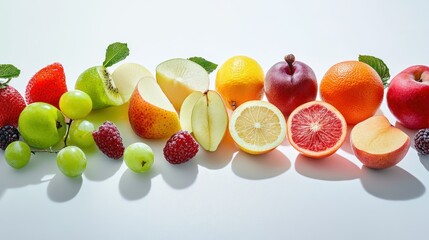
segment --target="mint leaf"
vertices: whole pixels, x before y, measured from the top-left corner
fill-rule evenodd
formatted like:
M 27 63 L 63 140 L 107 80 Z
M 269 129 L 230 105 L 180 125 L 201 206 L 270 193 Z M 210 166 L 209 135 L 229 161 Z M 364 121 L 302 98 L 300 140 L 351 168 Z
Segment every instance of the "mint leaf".
M 104 67 L 109 67 L 121 61 L 126 58 L 129 54 L 129 50 L 126 43 L 115 42 L 117 43 L 110 44 L 107 49 L 106 52 L 106 56 L 104 61 L 103 64 Z
M 385 88 L 389 86 L 388 81 L 390 79 L 390 75 L 389 70 L 386 64 L 380 59 L 376 57 L 367 55 L 359 55 L 359 61 L 362 62 L 363 62 L 371 66 L 379 75 L 382 80 L 383 84 Z
M 198 64 L 204 68 L 209 74 L 214 71 L 217 67 L 218 65 L 205 59 L 201 57 L 191 57 L 187 59 L 190 60 Z
M 20 72 L 20 70 L 13 65 L 11 64 L 0 64 L 0 78 L 7 79 L 15 78 L 19 76 Z

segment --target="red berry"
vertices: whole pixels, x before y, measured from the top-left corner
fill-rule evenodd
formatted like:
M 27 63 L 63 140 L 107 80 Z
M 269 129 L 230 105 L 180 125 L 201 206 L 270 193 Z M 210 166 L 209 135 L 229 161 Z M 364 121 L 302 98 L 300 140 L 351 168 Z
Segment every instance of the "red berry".
M 121 158 L 123 156 L 125 147 L 124 147 L 120 133 L 116 126 L 112 122 L 106 121 L 100 126 L 98 130 L 93 132 L 93 137 L 96 144 L 101 151 L 110 158 L 117 159 Z
M 54 63 L 42 69 L 37 72 L 31 79 L 28 84 L 26 88 L 26 92 L 25 96 L 28 104 L 35 102 L 43 102 L 48 103 L 58 108 L 59 108 L 59 100 L 63 93 L 67 92 L 67 88 L 64 70 L 62 65 L 59 63 Z
M 173 135 L 167 142 L 163 150 L 165 159 L 172 164 L 180 164 L 188 161 L 194 157 L 197 154 L 199 147 L 198 143 L 195 140 L 187 131 L 180 131 Z
M 11 86 L 4 85 L 0 83 L 0 108 L 1 106 L 0 115 L 0 127 L 7 125 L 11 125 L 17 127 L 18 123 L 19 116 L 23 109 L 25 108 L 26 104 L 22 96 L 16 89 Z

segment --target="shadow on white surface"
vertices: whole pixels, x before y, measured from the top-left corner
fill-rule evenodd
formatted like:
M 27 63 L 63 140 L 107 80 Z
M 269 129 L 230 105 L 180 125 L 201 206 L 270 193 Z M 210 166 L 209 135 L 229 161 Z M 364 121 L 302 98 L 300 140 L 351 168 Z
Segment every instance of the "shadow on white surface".
M 142 141 L 150 146 L 154 152 L 155 160 L 151 170 L 153 177 L 159 174 L 161 174 L 165 182 L 170 186 L 176 189 L 183 189 L 188 187 L 192 185 L 196 180 L 198 173 L 198 165 L 195 157 L 189 161 L 185 163 L 176 165 L 171 164 L 167 161 L 166 161 L 163 153 L 163 149 L 165 145 L 166 139 L 142 139 Z
M 367 192 L 375 197 L 387 200 L 408 200 L 417 198 L 421 196 L 425 193 L 425 186 L 415 177 L 411 174 L 405 170 L 397 166 L 394 166 L 390 168 L 381 170 L 376 170 L 368 168 L 363 166 L 361 170 L 361 181 L 362 185 Z
M 191 159 L 191 160 L 185 163 L 174 165 L 167 162 L 166 160 L 162 161 L 161 175 L 167 184 L 176 189 L 183 189 L 188 187 L 192 185 L 196 180 L 198 173 L 198 165 L 195 159 Z
M 417 130 L 409 129 L 402 125 L 400 122 L 396 121 L 394 126 L 398 128 L 408 135 L 410 137 L 411 143 L 411 148 L 415 149 L 414 142 L 414 138 L 416 134 L 419 131 Z
M 334 154 L 328 157 L 320 159 L 312 159 L 299 154 L 295 161 L 295 168 L 298 173 L 304 176 L 315 179 L 330 181 L 338 181 L 358 179 L 361 175 L 359 167 L 349 160 L 342 156 L 337 154 Z
M 268 153 L 260 155 L 252 155 L 239 151 L 236 155 L 232 161 L 231 167 L 233 172 L 239 177 L 251 180 L 256 180 L 272 178 L 282 174 L 291 168 L 291 162 L 279 149 L 275 149 Z
M 200 147 L 200 149 L 196 157 L 198 164 L 209 169 L 221 169 L 228 165 L 231 161 L 234 155 L 238 150 L 232 138 L 227 130 L 224 138 L 218 148 L 215 152 L 210 152 L 206 151 Z
M 418 153 L 420 161 L 423 166 L 424 166 L 427 171 L 429 171 L 429 156 L 426 156 L 419 154 Z
M 2 154 L 2 161 L 0 161 L 0 199 L 8 189 L 19 188 L 24 187 L 30 185 L 35 185 L 51 180 L 47 176 L 53 175 L 58 172 L 58 170 L 55 159 L 52 154 L 46 153 L 37 153 L 36 155 L 32 155 L 30 161 L 27 166 L 21 169 L 15 169 L 9 166 L 4 159 L 4 157 Z
M 126 199 L 131 201 L 138 200 L 148 195 L 150 191 L 151 187 L 151 179 L 155 176 L 151 171 L 147 173 L 136 173 L 128 169 L 122 174 L 119 183 L 119 191 L 122 197 Z
M 350 135 L 351 131 L 354 126 L 355 125 L 348 125 L 347 128 L 347 134 L 345 140 L 343 144 L 340 148 L 345 151 L 349 153 L 353 154 L 353 152 L 350 141 Z
M 120 168 L 123 162 L 123 159 L 116 160 L 109 158 L 100 152 L 93 154 L 87 154 L 87 167 L 84 174 L 89 180 L 96 181 L 103 181 L 113 176 Z
M 66 202 L 73 199 L 79 192 L 82 186 L 83 181 L 81 176 L 74 178 L 70 178 L 66 176 L 61 173 L 57 173 L 49 182 L 47 189 L 47 194 L 50 200 L 57 202 Z

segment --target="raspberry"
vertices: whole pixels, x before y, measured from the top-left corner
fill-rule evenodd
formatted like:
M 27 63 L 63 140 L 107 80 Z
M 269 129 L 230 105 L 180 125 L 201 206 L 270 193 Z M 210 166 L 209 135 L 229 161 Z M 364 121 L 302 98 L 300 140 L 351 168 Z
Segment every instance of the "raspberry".
M 194 139 L 187 131 L 180 131 L 173 135 L 167 142 L 163 150 L 165 159 L 172 164 L 180 164 L 188 161 L 196 155 L 198 151 L 199 147 L 198 143 Z
M 429 128 L 425 129 L 422 129 L 417 132 L 414 139 L 415 147 L 418 152 L 423 155 L 429 155 Z
M 19 136 L 20 136 L 19 132 L 16 127 L 9 125 L 7 125 L 0 128 L 0 148 L 4 150 L 5 150 L 8 145 L 13 142 L 19 140 Z
M 93 132 L 93 137 L 96 144 L 101 151 L 110 158 L 117 159 L 121 158 L 123 155 L 125 147 L 124 147 L 120 133 L 116 126 L 112 122 L 106 121 L 100 126 L 98 130 Z

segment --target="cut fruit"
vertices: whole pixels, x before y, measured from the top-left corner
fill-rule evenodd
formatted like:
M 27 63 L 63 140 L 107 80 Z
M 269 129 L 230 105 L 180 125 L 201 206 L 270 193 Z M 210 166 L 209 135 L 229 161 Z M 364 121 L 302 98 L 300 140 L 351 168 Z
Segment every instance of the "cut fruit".
M 222 140 L 228 127 L 228 116 L 225 105 L 221 96 L 215 91 L 209 90 L 196 102 L 193 108 L 191 118 L 192 133 L 195 139 L 205 150 L 214 152 L 218 147 Z
M 128 102 L 139 80 L 144 77 L 153 77 L 152 73 L 145 67 L 139 64 L 135 63 L 124 63 L 114 70 L 114 71 L 111 75 L 111 77 L 118 90 L 118 91 L 122 98 L 124 102 Z
M 196 91 L 192 93 L 184 100 L 184 101 L 181 107 L 180 112 L 180 121 L 182 129 L 187 131 L 192 134 L 192 123 L 191 125 L 192 112 L 195 105 L 200 98 L 204 96 L 203 92 Z
M 164 62 L 158 65 L 156 69 L 156 79 L 162 90 L 176 109 L 176 111 L 180 111 L 183 102 L 189 94 L 195 91 L 206 92 L 209 87 L 209 77 L 206 70 L 198 64 L 186 59 L 176 58 Z
M 180 130 L 180 124 L 177 112 L 164 94 L 155 80 L 151 77 L 147 77 L 141 79 L 137 85 L 135 90 L 130 99 L 128 114 L 131 127 L 138 136 L 145 138 L 164 138 L 169 137 Z
M 76 82 L 75 89 L 80 90 L 88 94 L 91 98 L 93 105 L 93 109 L 100 109 L 105 108 L 111 106 L 116 106 L 121 105 L 124 103 L 121 96 L 118 91 L 118 89 L 115 85 L 111 78 L 109 73 L 105 67 L 101 66 L 92 67 L 84 71 L 78 78 Z
M 268 152 L 274 149 L 282 143 L 286 135 L 286 122 L 284 117 L 280 110 L 277 107 L 270 103 L 258 100 L 252 100 L 244 103 L 237 108 L 232 114 L 229 125 L 229 130 L 232 137 L 241 150 L 251 154 L 260 154 Z
M 303 155 L 312 158 L 324 158 L 336 152 L 341 146 L 345 140 L 347 132 L 347 124 L 341 113 L 334 107 L 328 103 L 317 101 L 313 101 L 304 104 L 295 109 L 288 118 L 287 127 L 288 125 L 288 139 L 291 145 Z
M 374 116 L 358 124 L 352 129 L 350 138 L 352 149 L 355 155 L 366 167 L 378 169 L 382 169 L 394 166 L 404 158 L 407 153 L 411 143 L 409 136 L 399 129 L 395 127 L 393 127 L 385 116 Z

